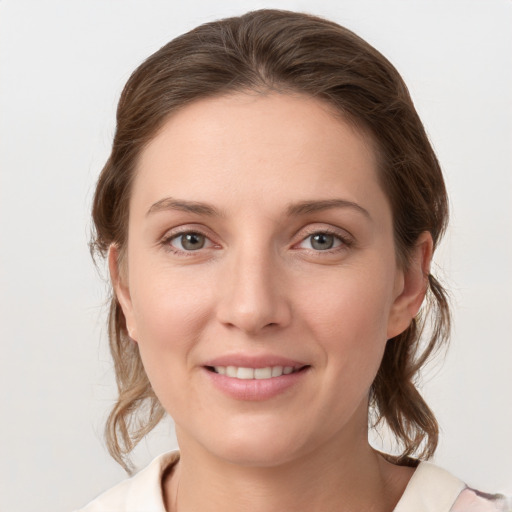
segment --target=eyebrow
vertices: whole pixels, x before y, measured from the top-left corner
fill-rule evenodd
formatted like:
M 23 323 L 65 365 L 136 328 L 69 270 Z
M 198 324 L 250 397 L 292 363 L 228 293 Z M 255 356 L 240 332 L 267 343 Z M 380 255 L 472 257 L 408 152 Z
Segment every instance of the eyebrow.
M 369 212 L 365 208 L 354 202 L 342 199 L 331 199 L 327 200 L 320 200 L 304 201 L 289 205 L 287 209 L 287 216 L 297 216 L 322 211 L 335 208 L 346 208 L 353 209 L 363 214 L 368 218 L 371 219 Z
M 330 199 L 326 200 L 308 200 L 288 205 L 286 209 L 286 215 L 290 217 L 303 215 L 336 208 L 346 208 L 353 209 L 363 214 L 368 218 L 371 219 L 369 212 L 357 203 L 342 199 Z M 158 201 L 151 206 L 146 214 L 149 215 L 155 212 L 173 210 L 180 211 L 213 217 L 223 217 L 226 215 L 217 209 L 212 205 L 207 203 L 194 201 L 183 200 L 167 197 Z
M 224 214 L 211 205 L 206 203 L 193 201 L 175 199 L 171 197 L 167 197 L 160 200 L 153 204 L 149 209 L 146 215 L 161 211 L 172 210 L 180 211 L 208 216 L 224 216 Z

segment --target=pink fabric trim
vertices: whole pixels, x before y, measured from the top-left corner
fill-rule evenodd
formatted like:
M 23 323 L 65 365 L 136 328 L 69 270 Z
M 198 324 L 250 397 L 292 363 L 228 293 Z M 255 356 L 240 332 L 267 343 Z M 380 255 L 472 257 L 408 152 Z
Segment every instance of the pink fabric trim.
M 466 488 L 461 492 L 450 511 L 451 512 L 500 512 L 505 510 L 501 505 L 500 501 L 490 500 L 480 496 L 474 491 L 472 489 Z

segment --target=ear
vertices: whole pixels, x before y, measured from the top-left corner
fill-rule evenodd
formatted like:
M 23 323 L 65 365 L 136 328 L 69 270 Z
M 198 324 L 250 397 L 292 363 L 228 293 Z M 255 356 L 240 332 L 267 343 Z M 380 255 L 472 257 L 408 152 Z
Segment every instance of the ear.
M 118 245 L 113 244 L 109 247 L 108 260 L 109 270 L 112 284 L 116 297 L 122 309 L 125 318 L 127 331 L 130 338 L 136 341 L 137 337 L 132 303 L 129 290 L 126 268 L 121 261 Z
M 420 236 L 410 256 L 407 268 L 401 270 L 397 273 L 397 277 L 395 289 L 395 298 L 389 315 L 388 326 L 387 339 L 393 338 L 408 328 L 412 320 L 417 314 L 424 299 L 428 286 L 428 277 L 430 273 L 430 267 L 433 251 L 433 241 L 430 232 L 424 232 Z

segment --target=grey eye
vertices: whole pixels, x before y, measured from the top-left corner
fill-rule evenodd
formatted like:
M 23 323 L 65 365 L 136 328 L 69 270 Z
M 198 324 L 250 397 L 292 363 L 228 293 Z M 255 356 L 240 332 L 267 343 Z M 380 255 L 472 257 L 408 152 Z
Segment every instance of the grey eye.
M 178 249 L 188 251 L 192 251 L 201 249 L 205 246 L 206 242 L 206 238 L 204 235 L 197 233 L 183 233 L 172 240 L 171 244 Z
M 335 236 L 327 233 L 318 233 L 310 236 L 310 243 L 312 248 L 316 250 L 327 250 L 333 248 L 335 241 Z

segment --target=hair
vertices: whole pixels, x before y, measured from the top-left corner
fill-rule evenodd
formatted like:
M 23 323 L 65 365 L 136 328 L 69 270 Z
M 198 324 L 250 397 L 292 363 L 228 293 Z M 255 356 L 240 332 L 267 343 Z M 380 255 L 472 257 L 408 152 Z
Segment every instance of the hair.
M 193 101 L 243 91 L 297 93 L 321 99 L 372 139 L 378 159 L 380 183 L 391 205 L 397 259 L 404 268 L 421 232 L 430 232 L 436 247 L 446 227 L 448 216 L 448 202 L 441 169 L 403 80 L 391 63 L 369 44 L 349 30 L 333 22 L 307 14 L 275 10 L 258 10 L 247 14 L 204 24 L 174 39 L 145 60 L 133 73 L 124 87 L 117 109 L 117 125 L 111 153 L 99 177 L 92 207 L 94 225 L 90 251 L 105 258 L 111 245 L 117 246 L 122 257 L 126 244 L 131 186 L 139 156 L 169 116 Z M 420 312 L 405 331 L 388 341 L 378 373 L 371 387 L 369 401 L 373 426 L 386 423 L 400 447 L 400 454 L 393 459 L 397 464 L 410 464 L 412 455 L 428 459 L 434 454 L 438 440 L 438 423 L 416 387 L 419 370 L 449 337 L 450 313 L 446 292 L 433 275 L 429 274 L 426 300 Z M 105 435 L 110 454 L 129 472 L 132 468 L 129 455 L 135 446 L 165 415 L 144 370 L 136 343 L 129 337 L 123 312 L 112 289 L 108 322 L 108 333 L 119 395 L 106 423 Z

